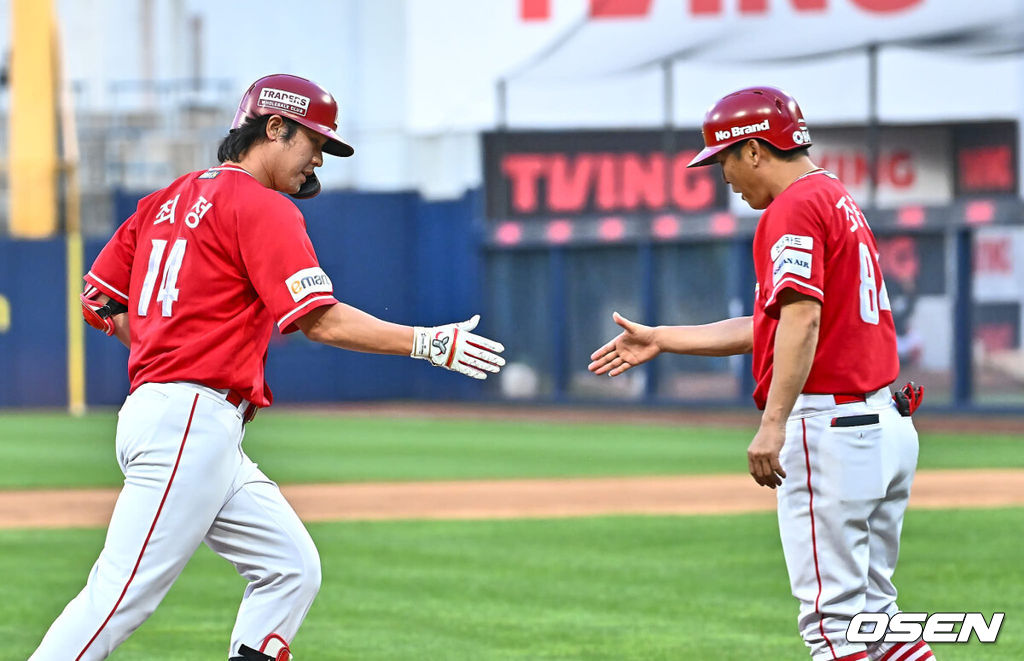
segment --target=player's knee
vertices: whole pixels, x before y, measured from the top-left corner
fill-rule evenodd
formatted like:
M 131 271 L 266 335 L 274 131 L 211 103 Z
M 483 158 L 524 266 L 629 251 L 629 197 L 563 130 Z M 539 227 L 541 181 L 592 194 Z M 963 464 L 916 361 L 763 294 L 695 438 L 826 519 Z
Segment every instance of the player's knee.
M 316 596 L 320 588 L 322 577 L 321 563 L 317 549 L 311 543 L 297 554 L 295 564 L 284 578 L 288 586 L 288 590 L 293 593 L 296 600 L 303 602 L 311 602 Z
M 314 550 L 313 558 L 306 565 L 303 572 L 303 590 L 311 601 L 314 597 L 315 598 L 321 586 L 322 580 L 322 570 L 319 556 Z

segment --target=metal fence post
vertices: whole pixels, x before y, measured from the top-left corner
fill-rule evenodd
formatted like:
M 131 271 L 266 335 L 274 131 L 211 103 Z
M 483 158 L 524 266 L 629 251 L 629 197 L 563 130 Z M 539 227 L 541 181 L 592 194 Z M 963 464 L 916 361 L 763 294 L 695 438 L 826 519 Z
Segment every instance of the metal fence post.
M 567 290 L 565 258 L 566 249 L 560 246 L 550 248 L 549 263 L 551 287 L 550 309 L 552 321 L 552 344 L 554 348 L 553 375 L 553 399 L 557 402 L 564 402 L 568 396 L 568 373 L 567 362 L 570 356 L 568 341 L 567 316 Z
M 732 239 L 731 243 L 732 253 L 732 260 L 736 267 L 732 281 L 730 290 L 736 302 L 735 311 L 730 305 L 730 312 L 732 316 L 747 316 L 753 313 L 753 300 L 756 277 L 753 267 L 751 238 L 746 236 L 740 236 Z M 752 354 L 744 354 L 738 362 L 739 367 L 737 400 L 743 404 L 748 403 L 755 386 L 752 370 Z
M 973 330 L 973 254 L 972 231 L 968 229 L 957 229 L 955 235 L 955 270 L 956 284 L 952 323 L 954 331 L 953 346 L 953 366 L 954 372 L 952 401 L 954 406 L 958 408 L 969 407 L 973 402 L 973 367 L 972 352 Z
M 639 263 L 641 302 L 643 316 L 642 323 L 650 325 L 660 325 L 656 280 L 657 276 L 655 265 L 654 250 L 650 240 L 644 240 L 637 246 Z M 644 397 L 647 401 L 651 401 L 657 396 L 658 388 L 658 361 L 653 361 L 644 366 L 646 377 L 644 385 Z

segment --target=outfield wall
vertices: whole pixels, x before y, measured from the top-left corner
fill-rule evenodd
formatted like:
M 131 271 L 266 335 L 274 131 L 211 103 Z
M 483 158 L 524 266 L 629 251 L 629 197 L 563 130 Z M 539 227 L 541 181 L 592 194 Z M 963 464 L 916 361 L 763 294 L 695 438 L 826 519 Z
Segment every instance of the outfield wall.
M 503 245 L 494 239 L 483 217 L 481 193 L 473 191 L 453 201 L 427 201 L 413 193 L 328 192 L 301 204 L 315 247 L 340 299 L 385 319 L 408 324 L 440 324 L 482 313 L 481 331 L 505 343 L 510 364 L 499 378 L 480 383 L 403 358 L 360 355 L 317 345 L 298 335 L 273 337 L 266 370 L 277 402 L 311 403 L 382 399 L 493 400 L 713 405 L 750 403 L 749 359 L 669 356 L 617 379 L 597 378 L 585 371 L 589 353 L 617 332 L 610 320 L 611 310 L 648 323 L 695 324 L 750 312 L 750 227 L 740 224 L 726 235 L 698 232 L 666 238 L 627 234 L 614 240 L 540 241 Z M 1024 365 L 1020 363 L 1024 298 L 1024 237 L 1017 206 L 997 207 L 993 221 L 977 228 L 948 223 L 903 229 L 881 222 L 877 227 L 888 285 L 905 351 L 903 377 L 926 384 L 931 403 L 951 408 L 998 407 L 1024 410 Z M 18 241 L 0 238 L 0 407 L 66 406 L 68 400 L 65 250 L 64 240 Z M 87 402 L 91 405 L 117 405 L 127 391 L 125 348 L 88 328 L 85 341 Z M 129 216 L 139 195 L 120 193 L 114 204 L 118 218 Z M 85 241 L 85 262 L 88 266 L 107 239 L 98 236 Z
M 474 229 L 476 195 L 469 194 L 457 200 L 427 203 L 414 194 L 327 193 L 301 204 L 322 266 L 332 277 L 338 298 L 380 317 L 401 323 L 436 324 L 465 319 L 480 310 L 480 240 Z M 0 325 L 0 407 L 65 406 L 68 400 L 65 263 L 64 239 L 29 241 L 0 238 L 0 305 L 10 310 L 9 323 Z M 469 379 L 399 357 L 361 355 L 314 344 L 299 335 L 274 335 L 267 363 L 268 379 L 278 402 L 330 402 L 344 400 L 435 397 L 465 400 L 483 396 Z M 89 405 L 119 404 L 127 391 L 126 348 L 99 333 L 86 328 L 86 392 Z M 119 219 L 130 215 L 139 196 L 123 193 L 116 196 L 114 205 Z M 85 240 L 85 264 L 89 266 L 107 239 L 103 237 Z

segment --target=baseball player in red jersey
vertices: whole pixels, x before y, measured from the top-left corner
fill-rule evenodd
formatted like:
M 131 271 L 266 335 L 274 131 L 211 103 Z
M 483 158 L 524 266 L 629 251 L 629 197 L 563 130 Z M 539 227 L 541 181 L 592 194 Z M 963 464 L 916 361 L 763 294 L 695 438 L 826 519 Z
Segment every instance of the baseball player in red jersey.
M 349 157 L 354 150 L 337 135 L 337 103 L 329 93 L 311 80 L 280 74 L 260 78 L 243 96 L 231 130 L 219 147 L 220 166 L 188 174 L 141 200 L 135 212 L 116 232 L 86 275 L 82 310 L 88 322 L 129 345 L 130 393 L 119 413 L 115 453 L 126 478 L 109 525 L 105 544 L 84 588 L 55 621 L 30 659 L 34 661 L 81 661 L 105 658 L 153 612 L 199 545 L 205 543 L 247 579 L 227 655 L 234 661 L 289 660 L 289 646 L 320 587 L 319 553 L 304 526 L 277 487 L 243 452 L 244 425 L 258 408 L 270 405 L 273 397 L 264 380 L 264 364 L 273 324 L 284 334 L 299 330 L 312 340 L 355 351 L 410 355 L 480 380 L 500 370 L 502 345 L 472 333 L 478 319 L 429 329 L 388 323 L 336 300 L 329 276 L 321 269 L 298 208 L 280 192 L 304 199 L 320 192 L 315 169 L 323 164 L 323 153 Z
M 799 629 L 814 661 L 918 661 L 934 658 L 926 642 L 864 644 L 846 639 L 850 620 L 860 612 L 897 613 L 896 590 L 891 581 L 898 554 L 900 533 L 917 461 L 918 437 L 909 415 L 919 402 L 919 392 L 909 406 L 898 406 L 888 388 L 899 372 L 895 332 L 873 234 L 856 203 L 834 175 L 815 166 L 808 154 L 811 138 L 797 103 L 785 91 L 757 86 L 726 95 L 708 111 L 702 128 L 706 147 L 690 162 L 691 167 L 720 163 L 725 180 L 753 209 L 764 210 L 754 234 L 753 257 L 757 281 L 753 317 L 733 318 L 702 326 L 648 327 L 614 315 L 624 332 L 592 354 L 591 372 L 615 376 L 664 352 L 719 356 L 753 352 L 754 401 L 763 412 L 761 424 L 748 449 L 748 470 L 759 485 L 778 489 L 778 522 L 793 594 L 800 601 Z

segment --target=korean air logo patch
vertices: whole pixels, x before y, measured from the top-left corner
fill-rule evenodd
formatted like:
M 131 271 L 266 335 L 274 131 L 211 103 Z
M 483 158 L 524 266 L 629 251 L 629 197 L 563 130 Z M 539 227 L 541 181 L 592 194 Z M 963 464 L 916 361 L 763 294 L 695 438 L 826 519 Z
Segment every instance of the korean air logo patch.
M 789 249 L 784 249 L 774 261 L 773 276 L 773 286 L 778 284 L 781 278 L 788 273 L 806 279 L 810 279 L 811 275 L 812 253 Z
M 285 284 L 294 301 L 298 302 L 311 293 L 330 293 L 334 290 L 331 281 L 321 268 L 316 267 L 300 270 L 285 280 Z

